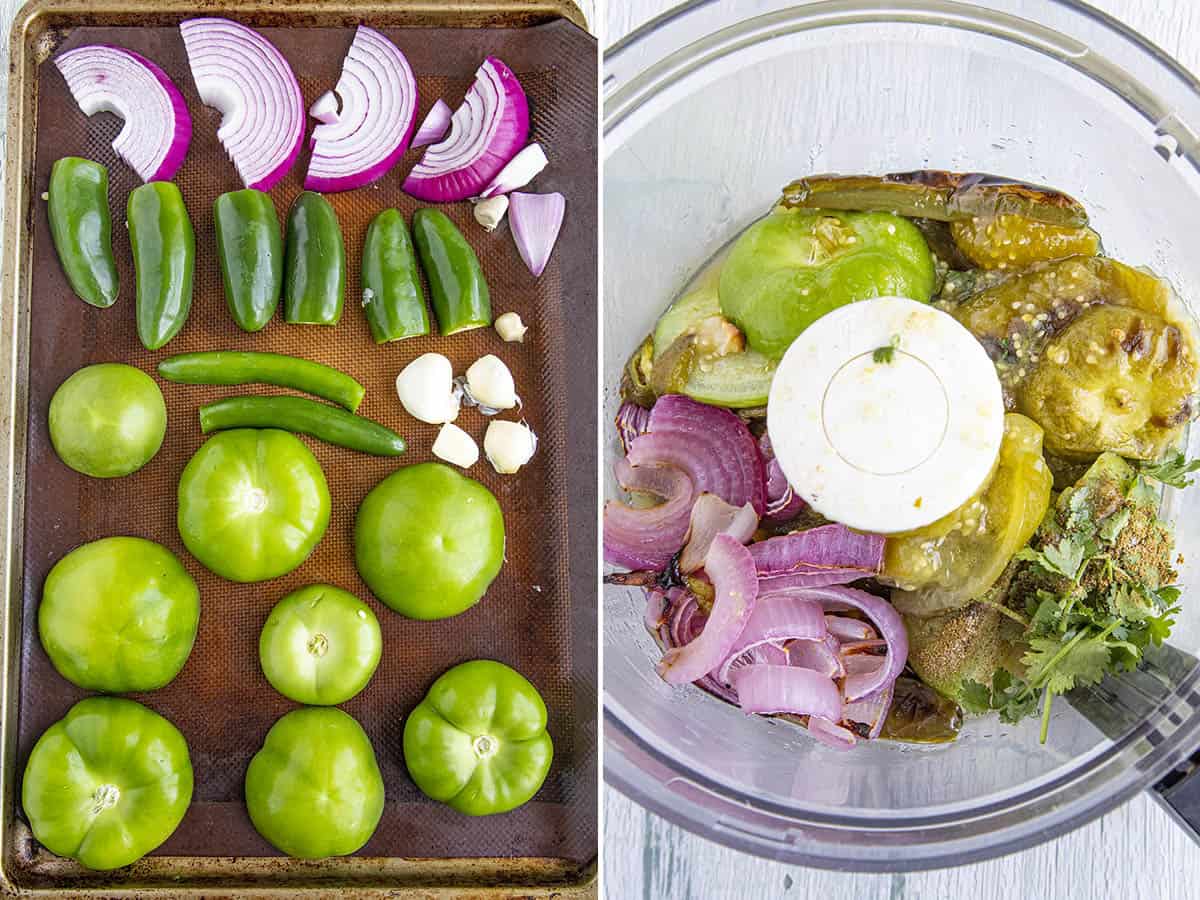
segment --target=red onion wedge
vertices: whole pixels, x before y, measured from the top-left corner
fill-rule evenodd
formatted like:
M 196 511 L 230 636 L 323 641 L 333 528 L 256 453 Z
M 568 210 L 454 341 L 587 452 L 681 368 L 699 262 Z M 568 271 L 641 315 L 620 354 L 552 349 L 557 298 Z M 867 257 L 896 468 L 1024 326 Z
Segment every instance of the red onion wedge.
M 790 639 L 813 641 L 823 639 L 826 634 L 826 627 L 821 607 L 818 603 L 797 597 L 773 597 L 767 602 L 756 602 L 754 611 L 726 660 L 717 667 L 714 673 L 717 680 L 723 683 L 731 683 L 730 677 L 731 665 L 737 658 L 764 645 L 777 646 Z M 777 664 L 788 665 L 790 661 L 785 655 Z
M 305 115 L 300 87 L 287 60 L 258 32 L 225 18 L 199 18 L 182 21 L 180 28 L 194 81 L 202 101 L 223 113 L 217 134 L 247 187 L 268 191 L 291 170 L 304 141 Z
M 662 499 L 663 503 L 648 507 L 634 507 L 617 500 L 608 501 L 604 508 L 604 557 L 609 562 L 638 570 L 662 570 L 684 543 L 689 525 L 689 515 L 696 496 L 694 485 L 687 473 L 670 465 L 654 465 L 634 466 L 625 460 L 618 460 L 614 468 L 618 482 L 624 490 L 651 494 Z
M 887 653 L 882 664 L 872 671 L 862 672 L 848 672 L 843 687 L 845 698 L 849 702 L 861 699 L 894 682 L 903 670 L 908 654 L 907 632 L 898 613 L 887 601 L 861 590 L 843 587 L 824 587 L 808 589 L 804 595 L 821 603 L 826 611 L 837 612 L 855 608 L 870 619 L 887 645 Z
M 541 276 L 552 252 L 562 225 L 565 212 L 565 199 L 561 193 L 537 194 L 515 192 L 510 194 L 509 221 L 513 237 L 521 257 L 535 277 Z
M 753 612 L 757 595 L 757 582 L 751 557 L 744 546 L 727 535 L 719 535 L 713 540 L 705 567 L 716 591 L 712 610 L 698 636 L 685 646 L 669 648 L 657 667 L 660 676 L 670 684 L 684 684 L 696 681 L 715 669 L 729 655 Z
M 418 128 L 410 144 L 410 148 L 417 148 L 438 142 L 444 137 L 451 124 L 452 112 L 449 106 L 441 99 L 437 99 Z
M 406 57 L 395 44 L 374 29 L 359 24 L 342 66 L 341 74 L 334 90 L 342 105 L 334 122 L 318 124 L 312 131 L 313 152 L 304 184 L 306 190 L 333 192 L 355 189 L 379 179 L 390 170 L 406 150 L 414 130 L 418 104 L 417 83 Z
M 771 538 L 754 544 L 751 549 L 759 574 L 767 577 L 824 568 L 856 568 L 862 572 L 859 578 L 877 573 L 882 565 L 885 540 L 882 536 L 855 532 L 838 523 Z
M 743 544 L 750 540 L 758 524 L 758 518 L 749 502 L 741 507 L 732 506 L 714 495 L 705 493 L 697 498 L 691 510 L 688 536 L 679 560 L 679 568 L 682 573 L 689 574 L 703 568 L 712 540 L 719 534 L 727 534 Z
M 403 190 L 416 198 L 431 202 L 453 202 L 477 196 L 527 142 L 529 131 L 529 112 L 525 93 L 514 73 L 499 59 L 489 56 L 479 68 L 462 104 L 453 114 L 449 134 L 445 139 L 429 147 L 403 183 Z
M 737 693 L 739 705 L 746 712 L 764 714 L 785 713 L 816 716 L 835 721 L 842 719 L 843 703 L 841 695 L 833 680 L 815 671 L 787 665 L 753 665 L 738 669 L 733 674 L 733 686 Z
M 526 186 L 548 165 L 548 160 L 540 144 L 532 143 L 516 154 L 480 193 L 479 199 L 485 199 L 501 194 L 507 194 Z
M 110 45 L 94 44 L 71 49 L 54 60 L 79 108 L 88 116 L 102 111 L 113 113 L 123 120 L 123 127 L 112 144 L 113 149 L 144 181 L 171 180 L 184 161 L 191 140 L 192 124 L 185 99 L 177 87 L 159 66 L 136 52 Z
M 329 124 L 336 123 L 339 118 L 341 105 L 336 94 L 331 90 L 321 95 L 309 108 L 309 115 L 319 122 Z M 310 138 L 310 146 L 313 139 Z

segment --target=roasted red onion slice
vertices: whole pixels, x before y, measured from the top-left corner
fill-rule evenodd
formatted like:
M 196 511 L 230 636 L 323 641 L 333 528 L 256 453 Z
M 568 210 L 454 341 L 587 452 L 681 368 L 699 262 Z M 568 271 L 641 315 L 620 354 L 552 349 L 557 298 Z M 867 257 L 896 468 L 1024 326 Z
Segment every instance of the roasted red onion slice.
M 811 735 L 820 742 L 836 750 L 843 751 L 851 749 L 857 745 L 857 736 L 851 731 L 829 719 L 814 716 L 809 718 L 808 729 Z
M 795 518 L 806 508 L 807 504 L 792 488 L 774 454 L 769 435 L 765 432 L 759 440 L 758 447 L 764 463 L 766 480 L 765 485 L 766 507 L 763 519 L 772 522 L 785 522 Z
M 712 610 L 699 635 L 685 646 L 668 649 L 658 666 L 659 674 L 670 684 L 686 684 L 701 678 L 716 668 L 730 654 L 753 612 L 757 595 L 757 581 L 749 552 L 742 544 L 727 535 L 719 535 L 713 540 L 706 563 L 706 571 L 716 590 Z
M 633 440 L 648 429 L 650 418 L 650 410 L 630 402 L 624 402 L 619 409 L 615 419 L 615 423 L 623 451 L 627 454 Z
M 848 584 L 874 574 L 866 570 L 857 568 L 806 566 L 802 566 L 785 574 L 766 577 L 760 576 L 761 592 L 765 594 L 789 591 L 798 588 L 806 588 Z
M 903 670 L 908 654 L 907 634 L 900 616 L 888 602 L 864 591 L 843 587 L 823 587 L 806 590 L 805 596 L 820 602 L 827 611 L 841 611 L 855 609 L 865 614 L 873 623 L 887 646 L 888 651 L 883 663 L 873 673 L 847 673 L 844 685 L 844 694 L 848 702 L 859 700 L 894 682 Z
M 692 480 L 684 471 L 668 465 L 632 466 L 625 460 L 617 460 L 614 469 L 619 484 L 627 491 L 645 492 L 662 498 L 663 503 L 648 507 L 634 507 L 617 500 L 607 501 L 604 508 L 604 553 L 606 561 L 636 570 L 659 570 L 665 567 L 684 542 L 689 525 L 689 517 L 696 495 Z
M 714 672 L 716 679 L 723 683 L 730 683 L 731 667 L 733 662 L 742 655 L 763 645 L 775 645 L 791 639 L 803 641 L 813 641 L 823 639 L 827 633 L 822 608 L 818 603 L 795 596 L 776 596 L 765 602 L 756 602 L 755 608 L 742 633 L 725 660 Z M 788 665 L 790 661 L 786 657 L 777 662 L 781 665 Z
M 894 691 L 894 683 L 890 683 L 877 692 L 859 700 L 845 704 L 842 715 L 842 722 L 853 723 L 867 730 L 866 737 L 873 740 L 880 734 L 890 708 Z
M 865 575 L 877 573 L 882 565 L 885 539 L 879 535 L 858 533 L 837 523 L 771 538 L 755 543 L 750 549 L 760 576 L 780 575 L 798 571 L 803 572 L 813 567 L 859 568 Z
M 704 493 L 697 498 L 691 510 L 689 532 L 678 563 L 681 573 L 689 574 L 703 568 L 708 551 L 715 536 L 719 534 L 727 534 L 743 544 L 750 540 L 758 524 L 758 517 L 749 503 L 739 508 L 729 504 L 713 494 Z
M 832 678 L 843 678 L 846 672 L 840 652 L 839 642 L 831 635 L 827 635 L 823 638 L 818 640 L 791 641 L 787 646 L 788 664 L 811 669 Z
M 417 83 L 405 55 L 383 34 L 359 24 L 349 50 L 343 61 L 341 74 L 334 90 L 341 101 L 341 108 L 334 121 L 317 125 L 312 132 L 312 154 L 304 186 L 308 190 L 327 192 L 350 190 L 372 182 L 386 174 L 405 152 L 414 129 L 417 110 Z
M 876 631 L 867 623 L 861 620 L 843 616 L 826 615 L 825 620 L 830 634 L 834 635 L 839 641 L 864 641 L 874 639 L 877 635 Z
M 836 684 L 829 678 L 815 671 L 788 665 L 753 665 L 737 669 L 732 675 L 734 689 L 737 693 L 739 705 L 746 712 L 765 714 L 785 713 L 816 716 L 836 721 L 842 718 L 843 701 Z
M 302 93 L 290 65 L 274 46 L 258 32 L 225 18 L 197 18 L 184 21 L 179 25 L 193 78 L 202 101 L 223 113 L 217 134 L 247 187 L 268 191 L 292 168 L 304 140 L 305 118 Z
M 489 56 L 479 68 L 462 104 L 453 114 L 449 134 L 445 139 L 429 147 L 403 183 L 403 190 L 416 198 L 432 202 L 452 202 L 477 196 L 526 143 L 529 132 L 529 115 L 526 95 L 514 73 L 499 59 Z
M 123 120 L 123 127 L 112 144 L 114 151 L 145 181 L 172 180 L 186 156 L 192 133 L 192 124 L 186 102 L 178 88 L 159 66 L 133 51 L 111 45 L 95 44 L 78 47 L 63 53 L 54 59 L 80 109 L 89 116 L 101 111 L 113 113 Z

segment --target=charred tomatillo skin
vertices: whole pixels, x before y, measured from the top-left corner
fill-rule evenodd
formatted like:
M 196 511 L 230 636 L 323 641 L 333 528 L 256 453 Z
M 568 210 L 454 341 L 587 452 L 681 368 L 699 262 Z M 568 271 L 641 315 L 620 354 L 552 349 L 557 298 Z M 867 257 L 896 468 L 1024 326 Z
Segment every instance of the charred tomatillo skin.
M 161 377 L 176 383 L 234 385 L 256 383 L 292 388 L 336 403 L 353 412 L 359 407 L 365 393 L 363 386 L 352 377 L 334 368 L 308 360 L 276 353 L 243 351 L 203 351 L 172 356 L 159 363 L 158 372 Z
M 46 578 L 37 617 L 40 641 L 58 672 L 75 684 L 86 689 L 114 693 L 157 690 L 173 680 L 185 664 L 195 640 L 201 603 L 197 585 L 172 552 L 155 542 L 133 537 L 112 537 L 82 545 L 59 560 Z
M 128 201 L 127 219 L 136 277 L 136 315 L 139 338 L 147 349 L 154 350 L 163 346 L 179 332 L 185 323 L 192 303 L 195 250 L 194 232 L 179 188 L 172 181 L 146 183 L 132 191 Z
M 379 622 L 369 607 L 352 594 L 330 585 L 316 584 L 297 590 L 280 600 L 271 611 L 261 633 L 259 644 L 260 661 L 265 675 L 274 688 L 288 698 L 309 705 L 336 705 L 350 699 L 365 687 L 380 661 L 382 642 Z
M 424 793 L 467 815 L 479 816 L 507 812 L 529 801 L 543 785 L 553 759 L 553 744 L 546 730 L 548 712 L 536 687 L 512 668 L 492 660 L 476 660 L 457 665 L 438 678 L 423 701 L 412 711 L 405 724 L 403 743 L 405 763 L 413 780 Z
M 31 752 L 22 783 L 22 806 L 37 840 L 57 855 L 72 858 L 90 869 L 107 870 L 129 865 L 160 845 L 172 834 L 186 812 L 192 796 L 193 774 L 186 741 L 172 723 L 139 703 L 121 698 L 91 697 L 79 702 L 41 736 Z
M 214 222 L 225 295 L 231 313 L 238 326 L 248 332 L 260 331 L 275 314 L 282 291 L 284 250 L 281 231 L 275 208 L 270 196 L 260 191 L 249 188 L 220 195 L 214 203 Z
M 218 575 L 237 582 L 257 582 L 287 574 L 304 562 L 326 531 L 330 513 L 330 498 L 326 480 L 316 459 L 301 441 L 285 431 L 241 429 L 217 434 L 204 443 L 184 468 L 179 485 L 177 524 L 186 548 L 204 565 Z
M 291 209 L 287 223 L 283 294 L 285 322 L 296 324 L 337 325 L 342 313 L 344 300 L 346 263 L 343 237 L 335 211 L 325 198 L 317 193 L 306 191 L 298 196 Z
M 260 834 L 281 851 L 295 857 L 313 859 L 354 853 L 371 838 L 381 818 L 384 801 L 384 787 L 371 742 L 357 721 L 339 709 L 308 707 L 287 713 L 272 726 L 261 749 L 252 758 L 244 783 L 249 816 Z
M 55 392 L 50 404 L 49 427 L 52 444 L 62 461 L 76 471 L 97 478 L 122 477 L 140 469 L 157 453 L 164 439 L 167 423 L 167 412 L 162 393 L 152 378 L 137 368 L 117 363 L 103 363 L 80 369 L 63 382 Z
M 837 212 L 826 210 L 781 209 L 758 221 L 739 237 L 721 271 L 719 287 L 720 311 L 745 333 L 750 348 L 772 359 L 779 358 L 798 335 L 823 314 L 849 303 L 890 294 L 928 303 L 935 284 L 934 261 L 922 234 L 910 221 L 888 213 Z
M 119 293 L 119 279 L 111 244 L 111 217 L 108 201 L 108 173 L 105 167 L 92 161 L 76 157 L 65 157 L 55 162 L 52 168 L 48 192 L 48 215 L 52 237 L 60 263 L 72 289 L 79 298 L 96 307 L 108 307 L 114 303 Z
M 489 290 L 476 254 L 462 234 L 448 217 L 438 210 L 423 208 L 413 214 L 413 235 L 424 271 L 429 283 L 432 304 L 441 334 L 447 335 L 470 329 L 489 326 L 492 321 Z
M 430 326 L 412 241 L 402 215 L 397 209 L 387 209 L 374 218 L 368 227 L 364 243 L 362 267 L 363 307 L 374 340 L 378 344 L 400 339 L 429 334 Z
M 479 601 L 502 567 L 505 539 L 503 518 L 497 498 L 483 485 L 441 463 L 425 463 L 400 469 L 376 485 L 362 502 L 357 514 L 354 539 L 357 569 L 376 597 L 394 610 L 410 618 L 426 620 L 446 618 L 461 613 Z
M 244 396 L 223 399 L 200 408 L 201 431 L 205 433 L 238 428 L 274 428 L 306 434 L 332 444 L 379 456 L 394 456 L 402 454 L 406 447 L 404 439 L 380 424 L 338 408 L 302 398 L 282 396 L 268 397 Z

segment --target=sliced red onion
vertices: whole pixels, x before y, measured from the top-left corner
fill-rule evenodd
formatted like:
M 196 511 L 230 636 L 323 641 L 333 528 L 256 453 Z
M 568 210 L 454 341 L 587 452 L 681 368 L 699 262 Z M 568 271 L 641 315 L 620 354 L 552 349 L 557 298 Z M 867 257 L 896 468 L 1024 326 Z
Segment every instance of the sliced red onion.
M 648 631 L 657 636 L 666 624 L 667 618 L 667 606 L 664 595 L 660 590 L 646 590 L 646 603 L 644 613 L 644 623 Z
M 788 665 L 764 665 L 747 666 L 733 672 L 732 677 L 740 706 L 746 712 L 764 714 L 785 713 L 816 716 L 836 721 L 842 718 L 843 703 L 841 695 L 833 680 L 815 671 Z
M 342 103 L 336 121 L 317 125 L 312 132 L 313 151 L 304 185 L 307 190 L 333 192 L 355 189 L 379 179 L 391 169 L 407 149 L 415 125 L 418 99 L 416 79 L 404 54 L 380 32 L 360 24 L 342 66 L 341 74 L 334 90 Z
M 223 113 L 218 136 L 247 187 L 268 191 L 291 170 L 304 140 L 305 118 L 302 93 L 291 67 L 279 51 L 258 32 L 225 18 L 197 18 L 184 21 L 179 25 L 193 77 L 202 101 Z
M 649 425 L 650 417 L 650 410 L 630 402 L 624 402 L 620 408 L 615 419 L 615 423 L 623 451 L 627 454 L 634 438 L 646 431 Z
M 812 737 L 835 750 L 843 751 L 852 749 L 856 746 L 858 738 L 854 733 L 842 726 L 828 719 L 813 716 L 809 718 L 808 729 Z
M 328 124 L 336 123 L 339 118 L 340 106 L 337 95 L 332 91 L 325 91 L 312 105 L 309 109 L 309 115 L 320 122 Z M 310 137 L 310 144 L 313 142 Z
M 794 491 L 783 472 L 781 465 L 775 457 L 769 435 L 765 431 L 757 443 L 764 462 L 766 477 L 766 507 L 763 519 L 772 522 L 784 522 L 796 518 L 807 506 L 806 502 Z
M 887 641 L 880 639 L 874 638 L 861 640 L 841 641 L 839 651 L 845 664 L 848 673 L 864 673 L 873 671 L 884 662 L 887 651 Z
M 604 553 L 606 561 L 638 570 L 646 569 L 658 571 L 664 568 L 684 543 L 689 525 L 689 516 L 696 494 L 692 480 L 685 472 L 669 465 L 632 466 L 625 460 L 617 460 L 614 469 L 618 482 L 624 490 L 651 493 L 664 501 L 656 506 L 636 508 L 617 500 L 608 501 L 604 508 Z
M 418 128 L 410 144 L 410 148 L 416 148 L 435 143 L 444 137 L 451 124 L 452 112 L 449 106 L 441 99 L 437 99 Z
M 743 544 L 750 540 L 758 524 L 758 518 L 749 502 L 741 507 L 735 507 L 713 494 L 704 493 L 697 498 L 691 510 L 689 530 L 679 562 L 679 570 L 685 574 L 693 573 L 704 567 L 706 557 L 713 539 L 719 534 L 727 534 Z
M 88 117 L 102 111 L 112 113 L 123 120 L 123 127 L 112 144 L 113 149 L 144 181 L 171 180 L 185 160 L 192 133 L 192 124 L 186 102 L 178 88 L 159 66 L 136 52 L 106 44 L 94 44 L 75 48 L 59 55 L 55 62 L 78 106 Z
M 816 640 L 792 641 L 787 645 L 788 664 L 813 670 L 832 678 L 843 678 L 846 672 L 840 652 L 839 642 L 831 635 L 827 635 L 823 638 Z
M 716 668 L 729 655 L 753 612 L 757 595 L 757 583 L 752 558 L 744 546 L 727 535 L 719 535 L 713 540 L 706 563 L 706 571 L 714 586 L 715 596 L 711 612 L 700 634 L 688 644 L 668 650 L 658 665 L 658 673 L 670 684 L 685 684 L 701 678 Z
M 842 722 L 855 723 L 866 728 L 868 739 L 876 739 L 882 729 L 892 702 L 895 683 L 890 683 L 870 696 L 845 704 L 842 715 Z
M 805 588 L 847 584 L 874 574 L 866 569 L 838 567 L 803 566 L 797 569 L 784 574 L 760 578 L 760 589 L 763 594 L 770 594 L 792 590 L 796 588 Z
M 876 631 L 867 623 L 861 620 L 843 616 L 826 615 L 825 619 L 829 632 L 841 641 L 863 641 L 873 639 L 877 636 Z
M 534 276 L 539 277 L 543 272 L 555 245 L 565 215 L 565 199 L 561 193 L 537 194 L 514 192 L 509 195 L 510 204 L 509 211 L 510 227 L 520 255 Z
M 798 597 L 778 596 L 767 602 L 756 602 L 754 611 L 737 641 L 727 657 L 715 670 L 714 675 L 719 682 L 730 683 L 731 664 L 739 657 L 764 645 L 774 645 L 792 639 L 811 641 L 823 639 L 827 633 L 822 609 L 818 603 Z M 791 660 L 785 657 L 777 663 L 783 665 L 789 665 Z
M 729 410 L 708 406 L 681 395 L 666 395 L 659 398 L 652 409 L 647 433 L 633 441 L 629 450 L 629 458 L 635 465 L 655 461 L 673 464 L 689 472 L 699 491 L 715 494 L 726 502 L 739 507 L 749 502 L 760 515 L 764 507 L 764 483 L 762 463 L 753 438 L 744 422 Z
M 449 136 L 430 147 L 405 180 L 401 188 L 411 195 L 430 202 L 452 202 L 477 196 L 528 141 L 529 117 L 526 95 L 514 73 L 499 59 L 489 56 L 476 72 L 475 79 L 462 104 L 453 114 Z
M 839 524 L 833 524 L 771 538 L 754 544 L 751 550 L 759 575 L 771 576 L 814 567 L 856 568 L 868 573 L 876 573 L 881 569 L 885 539 L 880 535 L 858 533 Z
M 670 646 L 679 647 L 686 645 L 696 638 L 702 631 L 707 617 L 700 608 L 694 595 L 680 588 L 674 588 L 667 592 L 671 605 L 668 621 Z
M 853 608 L 863 613 L 872 621 L 888 648 L 884 663 L 873 672 L 861 673 L 848 672 L 844 684 L 844 693 L 848 702 L 864 698 L 894 681 L 903 670 L 907 658 L 908 648 L 907 634 L 899 614 L 887 601 L 861 590 L 843 587 L 823 587 L 806 590 L 805 596 L 821 603 L 826 611 L 842 611 Z
M 479 195 L 479 199 L 484 199 L 501 194 L 507 194 L 527 186 L 548 164 L 548 160 L 541 145 L 535 142 L 522 149 L 510 160 L 483 190 Z

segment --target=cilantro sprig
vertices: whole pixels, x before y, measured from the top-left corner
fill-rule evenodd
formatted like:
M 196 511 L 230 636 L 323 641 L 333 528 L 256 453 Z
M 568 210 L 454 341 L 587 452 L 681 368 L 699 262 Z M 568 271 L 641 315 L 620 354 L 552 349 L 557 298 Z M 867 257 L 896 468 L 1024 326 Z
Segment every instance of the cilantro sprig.
M 1183 451 L 1179 451 L 1157 463 L 1141 463 L 1138 468 L 1139 475 L 1144 478 L 1151 479 L 1178 489 L 1182 489 L 1193 484 L 1193 479 L 1186 477 L 1200 469 L 1200 458 L 1188 461 Z
M 877 364 L 891 364 L 894 360 L 895 352 L 899 345 L 900 341 L 900 334 L 894 334 L 888 344 L 877 348 L 873 351 L 872 356 L 873 361 Z

